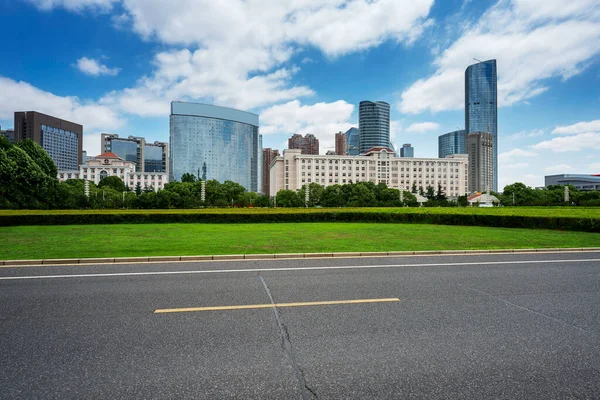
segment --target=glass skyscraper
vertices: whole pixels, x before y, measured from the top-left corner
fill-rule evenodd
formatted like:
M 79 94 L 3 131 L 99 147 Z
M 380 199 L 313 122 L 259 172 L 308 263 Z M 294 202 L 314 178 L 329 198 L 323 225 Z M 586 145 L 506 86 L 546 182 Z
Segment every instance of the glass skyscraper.
M 390 147 L 390 104 L 380 101 L 375 102 L 367 101 L 361 101 L 359 105 L 359 152 L 362 153 L 375 146 Z
M 262 150 L 261 139 L 258 133 L 259 117 L 255 114 L 234 109 L 204 104 L 172 102 L 170 121 L 170 180 L 180 180 L 183 173 L 191 173 L 203 179 L 215 179 L 221 182 L 229 180 L 240 184 L 250 191 L 258 193 L 261 189 L 261 167 Z
M 400 157 L 409 158 L 413 158 L 414 156 L 414 149 L 409 142 L 408 144 L 403 144 L 402 148 L 400 148 Z
M 349 155 L 359 155 L 359 131 L 356 127 L 351 127 L 346 133 L 346 153 Z
M 465 129 L 467 134 L 478 132 L 488 132 L 492 134 L 493 138 L 493 186 L 492 190 L 497 191 L 498 179 L 497 169 L 498 165 L 497 160 L 497 127 L 497 73 L 496 60 L 490 60 L 471 65 L 465 70 Z
M 438 158 L 444 158 L 449 155 L 458 154 L 467 154 L 466 141 L 466 130 L 459 130 L 447 133 L 438 137 Z

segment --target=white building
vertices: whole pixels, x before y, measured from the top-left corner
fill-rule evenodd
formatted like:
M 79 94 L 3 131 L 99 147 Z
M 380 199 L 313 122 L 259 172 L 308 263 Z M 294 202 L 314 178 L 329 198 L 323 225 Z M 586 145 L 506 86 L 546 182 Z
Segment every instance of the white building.
M 86 163 L 81 165 L 79 171 L 58 171 L 58 178 L 61 182 L 70 179 L 84 179 L 93 182 L 97 185 L 102 179 L 108 176 L 118 176 L 124 183 L 128 187 L 133 191 L 139 182 L 142 189 L 151 188 L 155 191 L 163 189 L 165 184 L 169 182 L 167 173 L 151 172 L 136 172 L 136 163 L 124 160 L 113 153 L 107 152 L 87 161 Z
M 430 158 L 397 158 L 391 149 L 382 147 L 374 147 L 363 155 L 357 156 L 316 155 L 301 154 L 300 150 L 284 150 L 283 155 L 275 158 L 272 162 L 270 168 L 270 196 L 275 196 L 278 191 L 283 189 L 296 190 L 301 188 L 304 184 L 315 183 L 325 186 L 370 181 L 376 184 L 383 182 L 390 188 L 402 189 L 411 191 L 414 182 L 417 189 L 422 187 L 424 191 L 429 185 L 437 190 L 439 183 L 445 195 L 451 199 L 468 193 L 468 155 L 451 155 L 444 159 Z

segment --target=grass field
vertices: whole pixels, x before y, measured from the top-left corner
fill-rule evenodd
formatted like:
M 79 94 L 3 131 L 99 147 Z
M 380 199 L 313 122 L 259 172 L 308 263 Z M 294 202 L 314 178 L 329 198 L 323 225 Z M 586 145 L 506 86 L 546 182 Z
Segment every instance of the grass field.
M 0 260 L 18 259 L 67 258 L 176 255 L 250 254 L 360 251 L 395 251 L 532 248 L 581 247 L 600 247 L 600 233 L 568 232 L 559 231 L 409 224 L 339 223 L 280 223 L 276 224 L 132 224 L 110 225 L 35 226 L 0 227 Z
M 0 210 L 0 215 L 33 215 L 56 214 L 60 215 L 73 214 L 112 214 L 116 213 L 123 214 L 185 214 L 190 213 L 223 214 L 249 213 L 256 214 L 283 213 L 317 213 L 337 211 L 362 212 L 417 213 L 470 215 L 486 215 L 552 217 L 572 217 L 600 219 L 600 207 L 503 207 L 485 208 L 471 207 L 427 208 L 406 207 L 404 208 L 310 208 L 306 209 L 300 208 L 260 208 L 228 209 L 217 208 L 211 209 L 182 209 L 146 210 L 40 210 Z

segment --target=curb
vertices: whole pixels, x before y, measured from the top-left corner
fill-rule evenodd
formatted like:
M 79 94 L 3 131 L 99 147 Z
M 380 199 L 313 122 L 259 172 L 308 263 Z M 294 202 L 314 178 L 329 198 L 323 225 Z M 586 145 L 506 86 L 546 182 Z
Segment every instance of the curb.
M 381 252 L 343 252 L 321 253 L 295 253 L 261 254 L 216 255 L 194 256 L 161 256 L 139 257 L 93 258 L 53 259 L 15 260 L 0 260 L 0 266 L 8 267 L 54 265 L 64 265 L 79 264 L 86 265 L 135 263 L 133 264 L 161 262 L 219 261 L 244 260 L 302 259 L 317 258 L 342 258 L 365 257 L 396 257 L 438 255 L 469 255 L 492 254 L 521 253 L 548 253 L 571 252 L 600 252 L 600 246 L 590 248 L 564 248 L 518 249 L 476 250 L 450 250 L 428 251 L 403 251 Z

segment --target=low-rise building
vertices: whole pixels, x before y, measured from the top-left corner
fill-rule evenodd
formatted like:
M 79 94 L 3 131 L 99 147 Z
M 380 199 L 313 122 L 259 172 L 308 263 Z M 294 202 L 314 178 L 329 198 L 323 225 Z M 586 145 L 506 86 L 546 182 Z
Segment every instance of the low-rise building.
M 169 182 L 167 172 L 136 172 L 136 166 L 135 162 L 127 161 L 110 152 L 107 152 L 89 160 L 80 166 L 79 170 L 58 170 L 58 178 L 61 182 L 70 179 L 82 179 L 90 181 L 97 185 L 101 179 L 110 176 L 118 176 L 130 190 L 134 190 L 139 182 L 142 189 L 151 188 L 155 191 L 163 189 L 165 184 Z
M 278 191 L 283 189 L 292 190 L 300 189 L 304 184 L 317 183 L 323 186 L 371 181 L 376 184 L 385 183 L 388 187 L 410 191 L 414 183 L 417 189 L 421 188 L 425 189 L 430 186 L 437 190 L 438 183 L 447 197 L 454 198 L 468 193 L 468 182 L 467 175 L 468 157 L 464 155 L 454 155 L 443 159 L 427 158 L 397 158 L 389 147 L 374 147 L 362 155 L 356 156 L 322 155 L 311 155 L 301 154 L 300 150 L 292 149 L 284 150 L 283 155 L 275 158 L 272 162 L 270 168 L 270 196 L 275 196 Z
M 560 174 L 556 175 L 545 176 L 545 186 L 547 187 L 553 185 L 570 185 L 575 186 L 578 190 L 583 191 L 591 191 L 600 190 L 600 174 L 587 175 L 585 174 Z

